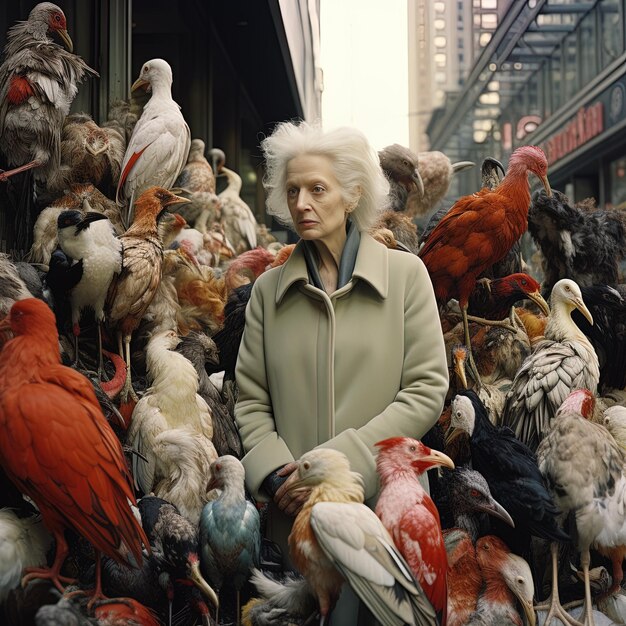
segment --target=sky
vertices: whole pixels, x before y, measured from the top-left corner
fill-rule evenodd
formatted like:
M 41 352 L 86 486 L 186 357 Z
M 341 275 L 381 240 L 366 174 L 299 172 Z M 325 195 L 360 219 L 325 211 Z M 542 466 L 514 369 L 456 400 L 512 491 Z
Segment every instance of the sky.
M 407 0 L 320 0 L 320 52 L 324 86 L 322 97 L 322 121 L 325 129 L 346 125 L 356 127 L 363 131 L 375 149 L 379 150 L 392 143 L 409 144 L 407 57 Z

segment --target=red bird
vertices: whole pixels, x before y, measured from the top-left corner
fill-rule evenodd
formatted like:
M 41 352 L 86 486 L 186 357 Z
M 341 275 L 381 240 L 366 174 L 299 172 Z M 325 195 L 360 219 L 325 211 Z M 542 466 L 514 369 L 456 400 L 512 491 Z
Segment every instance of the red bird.
M 48 578 L 63 592 L 62 582 L 69 582 L 60 572 L 69 548 L 63 535 L 66 528 L 70 528 L 90 541 L 96 549 L 120 563 L 130 563 L 129 552 L 137 564 L 142 562 L 142 545 L 149 546 L 148 541 L 130 506 L 135 500 L 121 444 L 105 419 L 90 382 L 85 376 L 61 364 L 54 314 L 42 300 L 30 298 L 15 302 L 6 319 L 0 322 L 0 332 L 9 328 L 15 336 L 5 344 L 0 356 L 0 463 L 11 481 L 37 505 L 47 528 L 53 533 L 56 541 L 56 553 L 53 568 L 27 569 L 23 584 L 33 578 Z M 101 597 L 99 565 L 96 569 L 96 587 L 93 599 Z
M 153 612 L 132 598 L 112 598 L 101 603 L 96 607 L 94 612 L 100 626 L 159 626 L 161 623 Z
M 485 188 L 474 194 L 460 198 L 440 221 L 425 241 L 419 255 L 428 269 L 439 305 L 445 305 L 451 298 L 456 298 L 463 313 L 466 345 L 470 353 L 470 363 L 478 377 L 471 353 L 467 316 L 469 298 L 480 275 L 495 263 L 504 257 L 526 230 L 530 197 L 528 172 L 532 172 L 541 179 L 548 195 L 552 194 L 547 177 L 548 164 L 543 150 L 534 146 L 526 146 L 516 149 L 511 156 L 507 173 L 501 183 L 493 190 Z
M 376 443 L 379 450 L 376 463 L 381 482 L 381 489 L 375 511 L 409 565 L 413 573 L 436 611 L 443 614 L 442 624 L 446 624 L 447 604 L 447 583 L 446 576 L 448 564 L 438 511 L 434 503 L 417 478 L 432 467 L 445 466 L 454 469 L 454 462 L 443 453 L 429 448 L 417 440 L 406 437 L 395 437 Z

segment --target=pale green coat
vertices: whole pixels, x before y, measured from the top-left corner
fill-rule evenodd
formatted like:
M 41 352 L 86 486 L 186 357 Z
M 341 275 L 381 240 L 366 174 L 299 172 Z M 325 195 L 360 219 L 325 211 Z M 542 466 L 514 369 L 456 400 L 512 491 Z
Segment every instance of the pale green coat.
M 255 283 L 246 312 L 246 324 L 235 372 L 240 395 L 234 412 L 243 443 L 247 487 L 257 500 L 268 500 L 260 485 L 268 474 L 319 445 L 341 449 L 350 459 L 352 469 L 363 476 L 367 501 L 376 497 L 379 488 L 375 465 L 375 443 L 391 436 L 422 437 L 439 418 L 448 386 L 445 348 L 432 285 L 423 262 L 414 254 L 390 250 L 362 232 L 352 280 L 330 296 L 309 284 L 301 241 L 283 266 L 263 273 Z

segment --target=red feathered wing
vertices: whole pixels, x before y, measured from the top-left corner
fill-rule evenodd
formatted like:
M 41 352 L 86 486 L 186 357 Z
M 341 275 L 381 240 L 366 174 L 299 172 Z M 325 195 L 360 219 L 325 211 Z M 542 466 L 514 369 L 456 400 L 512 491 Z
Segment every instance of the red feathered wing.
M 432 281 L 437 299 L 443 304 L 452 298 L 457 298 L 462 305 L 466 303 L 475 283 L 476 277 L 505 256 L 515 242 L 524 233 L 524 226 L 518 234 L 517 224 L 509 223 L 516 212 L 509 210 L 510 201 L 506 196 L 484 189 L 474 194 L 459 199 L 442 219 L 428 237 L 419 253 L 427 268 Z
M 444 625 L 447 608 L 447 558 L 437 509 L 431 499 L 427 497 L 423 501 L 421 506 L 416 506 L 407 511 L 394 531 L 394 542 L 408 563 L 434 608 L 437 612 L 444 611 Z
M 135 500 L 130 484 L 130 478 L 121 445 L 105 419 L 89 382 L 84 376 L 65 366 L 54 364 L 35 374 L 30 380 L 19 385 L 14 379 L 0 397 L 0 424 L 6 435 L 0 439 L 0 453 L 6 472 L 22 491 L 34 500 L 51 531 L 71 527 L 86 538 L 99 550 L 119 562 L 125 560 L 118 550 L 122 542 L 140 563 L 142 543 L 148 547 L 147 538 L 133 514 L 129 504 Z

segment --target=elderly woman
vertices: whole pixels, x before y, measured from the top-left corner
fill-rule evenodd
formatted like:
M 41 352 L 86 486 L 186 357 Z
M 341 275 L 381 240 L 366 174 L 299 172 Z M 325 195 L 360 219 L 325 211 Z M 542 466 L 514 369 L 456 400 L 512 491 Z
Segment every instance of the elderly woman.
M 255 283 L 246 312 L 246 324 L 235 372 L 240 392 L 235 414 L 243 444 L 247 487 L 258 501 L 272 500 L 268 516 L 268 533 L 287 553 L 286 540 L 293 519 L 308 494 L 289 496 L 283 483 L 296 467 L 293 462 L 305 452 L 321 445 L 345 452 L 353 469 L 363 476 L 368 505 L 374 502 L 379 488 L 375 465 L 375 443 L 391 436 L 422 437 L 439 417 L 448 385 L 444 343 L 432 286 L 423 262 L 413 254 L 388 249 L 367 234 L 387 200 L 388 184 L 380 168 L 377 156 L 361 132 L 346 127 L 326 132 L 311 124 L 281 123 L 262 143 L 266 164 L 267 211 L 297 232 L 301 239 L 284 265 L 263 273 Z

